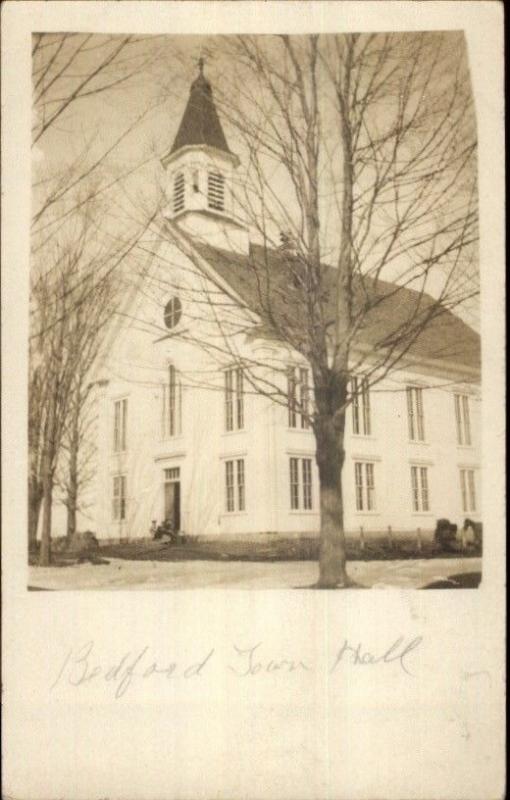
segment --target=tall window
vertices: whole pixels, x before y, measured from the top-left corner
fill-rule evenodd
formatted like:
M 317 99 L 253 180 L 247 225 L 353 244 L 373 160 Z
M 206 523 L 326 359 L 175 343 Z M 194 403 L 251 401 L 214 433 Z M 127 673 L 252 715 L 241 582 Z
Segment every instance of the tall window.
M 407 387 L 406 391 L 407 399 L 408 421 L 409 438 L 413 441 L 424 441 L 425 437 L 424 428 L 423 399 L 423 390 L 418 387 Z
M 114 402 L 114 419 L 113 442 L 113 448 L 114 452 L 120 452 L 126 450 L 127 442 L 127 400 L 125 398 Z
M 229 460 L 225 462 L 226 498 L 226 508 L 227 512 L 244 511 L 246 506 L 245 499 L 245 466 L 244 459 L 237 459 L 235 460 Z
M 463 512 L 472 512 L 476 511 L 476 500 L 475 477 L 475 471 L 472 469 L 460 469 L 460 481 Z
M 167 382 L 163 384 L 162 390 L 162 435 L 165 437 L 171 437 L 181 434 L 181 383 L 178 372 L 173 365 L 168 365 Z
M 454 400 L 457 436 L 457 443 L 460 445 L 471 445 L 472 441 L 471 436 L 471 431 L 469 407 L 469 397 L 466 395 L 454 394 Z
M 357 435 L 371 435 L 371 430 L 370 396 L 368 380 L 365 378 L 361 379 L 354 376 L 351 380 L 352 406 L 352 411 L 353 433 Z
M 310 411 L 310 372 L 308 368 L 300 367 L 290 367 L 287 372 L 288 421 L 289 427 L 307 429 L 310 427 L 309 417 Z
M 219 173 L 208 173 L 208 207 L 215 210 L 224 211 L 224 176 Z
M 292 457 L 289 462 L 290 472 L 290 504 L 291 510 L 312 510 L 313 506 L 312 487 L 312 459 L 308 458 L 296 458 Z
M 185 183 L 184 174 L 181 172 L 175 176 L 174 181 L 174 185 L 173 206 L 174 214 L 184 209 L 185 203 Z
M 244 378 L 242 368 L 231 368 L 225 371 L 225 409 L 226 431 L 238 430 L 244 428 Z
M 370 462 L 355 462 L 355 478 L 356 500 L 356 511 L 371 511 L 375 510 L 375 491 L 374 464 Z
M 113 479 L 112 506 L 112 517 L 114 521 L 121 521 L 126 519 L 126 475 L 115 475 Z
M 428 467 L 411 466 L 412 505 L 414 512 L 428 512 L 430 509 L 429 496 Z

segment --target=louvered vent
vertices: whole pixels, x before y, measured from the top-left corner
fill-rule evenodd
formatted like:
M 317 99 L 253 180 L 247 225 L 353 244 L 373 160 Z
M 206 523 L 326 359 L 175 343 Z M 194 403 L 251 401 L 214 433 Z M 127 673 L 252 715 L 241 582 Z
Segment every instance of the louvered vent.
M 215 210 L 224 211 L 224 176 L 218 173 L 208 173 L 208 207 Z
M 174 183 L 174 193 L 173 206 L 174 214 L 184 209 L 185 203 L 185 182 L 183 173 L 178 173 L 175 178 Z

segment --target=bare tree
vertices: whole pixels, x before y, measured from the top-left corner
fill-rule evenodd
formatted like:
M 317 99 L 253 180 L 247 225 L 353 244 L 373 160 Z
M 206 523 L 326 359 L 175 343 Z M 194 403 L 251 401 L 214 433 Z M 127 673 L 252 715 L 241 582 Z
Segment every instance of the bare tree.
M 71 539 L 77 531 L 77 512 L 82 509 L 81 497 L 95 475 L 94 462 L 96 454 L 95 437 L 95 422 L 94 383 L 91 379 L 93 368 L 101 351 L 103 335 L 115 312 L 118 300 L 118 280 L 114 280 L 114 274 L 105 277 L 96 277 L 95 285 L 82 287 L 88 294 L 78 313 L 85 318 L 82 330 L 78 333 L 80 340 L 80 349 L 69 390 L 70 395 L 57 465 L 56 481 L 62 494 L 62 501 L 67 510 L 67 523 L 66 530 L 67 538 Z
M 370 387 L 389 375 L 430 328 L 477 293 L 476 262 L 477 223 L 476 138 L 470 83 L 462 35 L 420 33 L 290 37 L 241 37 L 222 39 L 217 52 L 236 67 L 225 71 L 216 99 L 242 147 L 248 171 L 237 198 L 262 245 L 252 250 L 244 280 L 250 291 L 244 294 L 240 282 L 226 301 L 224 283 L 193 297 L 217 323 L 217 336 L 187 330 L 183 336 L 218 359 L 225 354 L 243 367 L 251 390 L 298 409 L 307 417 L 315 435 L 320 487 L 321 536 L 319 587 L 347 586 L 342 480 L 346 411 L 362 385 Z M 246 333 L 253 325 L 253 311 L 274 340 L 305 358 L 313 374 L 313 403 L 288 395 L 284 357 L 271 368 L 237 349 L 235 333 Z M 206 246 L 188 247 L 176 224 L 168 226 L 169 235 L 199 267 L 202 256 L 212 255 Z M 237 310 L 225 324 L 228 303 Z
M 68 151 L 47 166 L 47 153 L 58 148 L 64 126 L 73 126 L 73 113 L 98 96 L 108 98 L 128 85 L 134 85 L 159 55 L 158 47 L 145 48 L 144 37 L 62 33 L 33 35 L 33 66 L 34 117 L 32 142 L 34 151 L 32 233 L 31 318 L 29 373 L 29 548 L 35 546 L 41 508 L 44 499 L 41 563 L 47 563 L 50 557 L 51 509 L 56 470 L 63 441 L 69 446 L 69 505 L 75 510 L 79 486 L 78 471 L 82 408 L 88 399 L 87 373 L 96 358 L 106 315 L 113 312 L 113 272 L 118 272 L 124 256 L 132 252 L 138 233 L 119 200 L 121 183 L 153 157 L 142 154 L 123 171 L 111 164 L 112 157 L 162 98 L 146 103 L 139 113 L 109 139 L 102 130 L 98 145 L 94 134 L 82 142 L 77 155 Z M 73 138 L 75 145 L 80 137 L 78 127 Z
M 73 120 L 73 113 L 79 115 L 85 103 L 100 99 L 105 102 L 126 89 L 141 85 L 148 72 L 161 55 L 161 48 L 154 44 L 158 37 L 150 37 L 151 47 L 146 47 L 147 37 L 131 35 L 126 36 L 70 33 L 33 34 L 32 70 L 34 120 L 32 130 L 32 146 L 44 152 Z M 135 117 L 122 129 L 109 138 L 103 130 L 90 133 L 80 144 L 78 131 L 73 131 L 74 146 L 80 145 L 77 154 L 67 153 L 57 169 L 45 170 L 44 159 L 36 166 L 33 185 L 34 203 L 32 220 L 33 234 L 55 228 L 63 213 L 69 214 L 80 208 L 87 201 L 81 189 L 84 183 L 96 182 L 92 194 L 95 198 L 111 188 L 123 177 L 139 169 L 143 159 L 129 166 L 123 175 L 111 175 L 107 167 L 112 156 L 147 116 L 162 101 L 159 96 L 146 103 Z

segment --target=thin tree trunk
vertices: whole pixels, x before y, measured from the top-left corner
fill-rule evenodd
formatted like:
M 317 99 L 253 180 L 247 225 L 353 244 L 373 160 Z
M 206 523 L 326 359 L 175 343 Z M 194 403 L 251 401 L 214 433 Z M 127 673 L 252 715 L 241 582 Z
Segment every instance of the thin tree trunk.
M 78 452 L 80 443 L 79 440 L 79 417 L 80 409 L 79 405 L 80 399 L 78 394 L 76 400 L 76 404 L 73 410 L 73 416 L 69 460 L 69 470 L 67 492 L 67 528 L 66 530 L 68 541 L 75 535 L 76 531 L 77 502 L 78 498 Z
M 39 566 L 49 566 L 51 562 L 51 535 L 52 513 L 52 504 L 53 482 L 51 471 L 44 476 L 43 487 L 43 517 L 41 537 L 41 542 Z
M 52 512 L 52 500 L 54 476 L 55 443 L 56 413 L 56 401 L 55 392 L 51 392 L 50 397 L 48 415 L 45 427 L 41 466 L 43 495 L 43 518 L 41 535 L 40 566 L 48 566 L 51 561 L 51 534 Z
M 37 532 L 43 495 L 41 482 L 32 476 L 29 480 L 28 517 L 28 542 L 29 552 L 33 552 L 36 548 L 37 542 Z

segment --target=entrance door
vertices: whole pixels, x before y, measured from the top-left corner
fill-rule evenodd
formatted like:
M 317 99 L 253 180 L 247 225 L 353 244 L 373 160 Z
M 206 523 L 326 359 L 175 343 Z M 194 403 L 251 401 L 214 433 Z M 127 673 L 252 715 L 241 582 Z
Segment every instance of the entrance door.
M 165 520 L 170 520 L 175 531 L 179 531 L 181 522 L 180 517 L 180 490 L 179 469 L 173 469 L 171 470 L 165 470 L 164 499 L 164 510 Z

